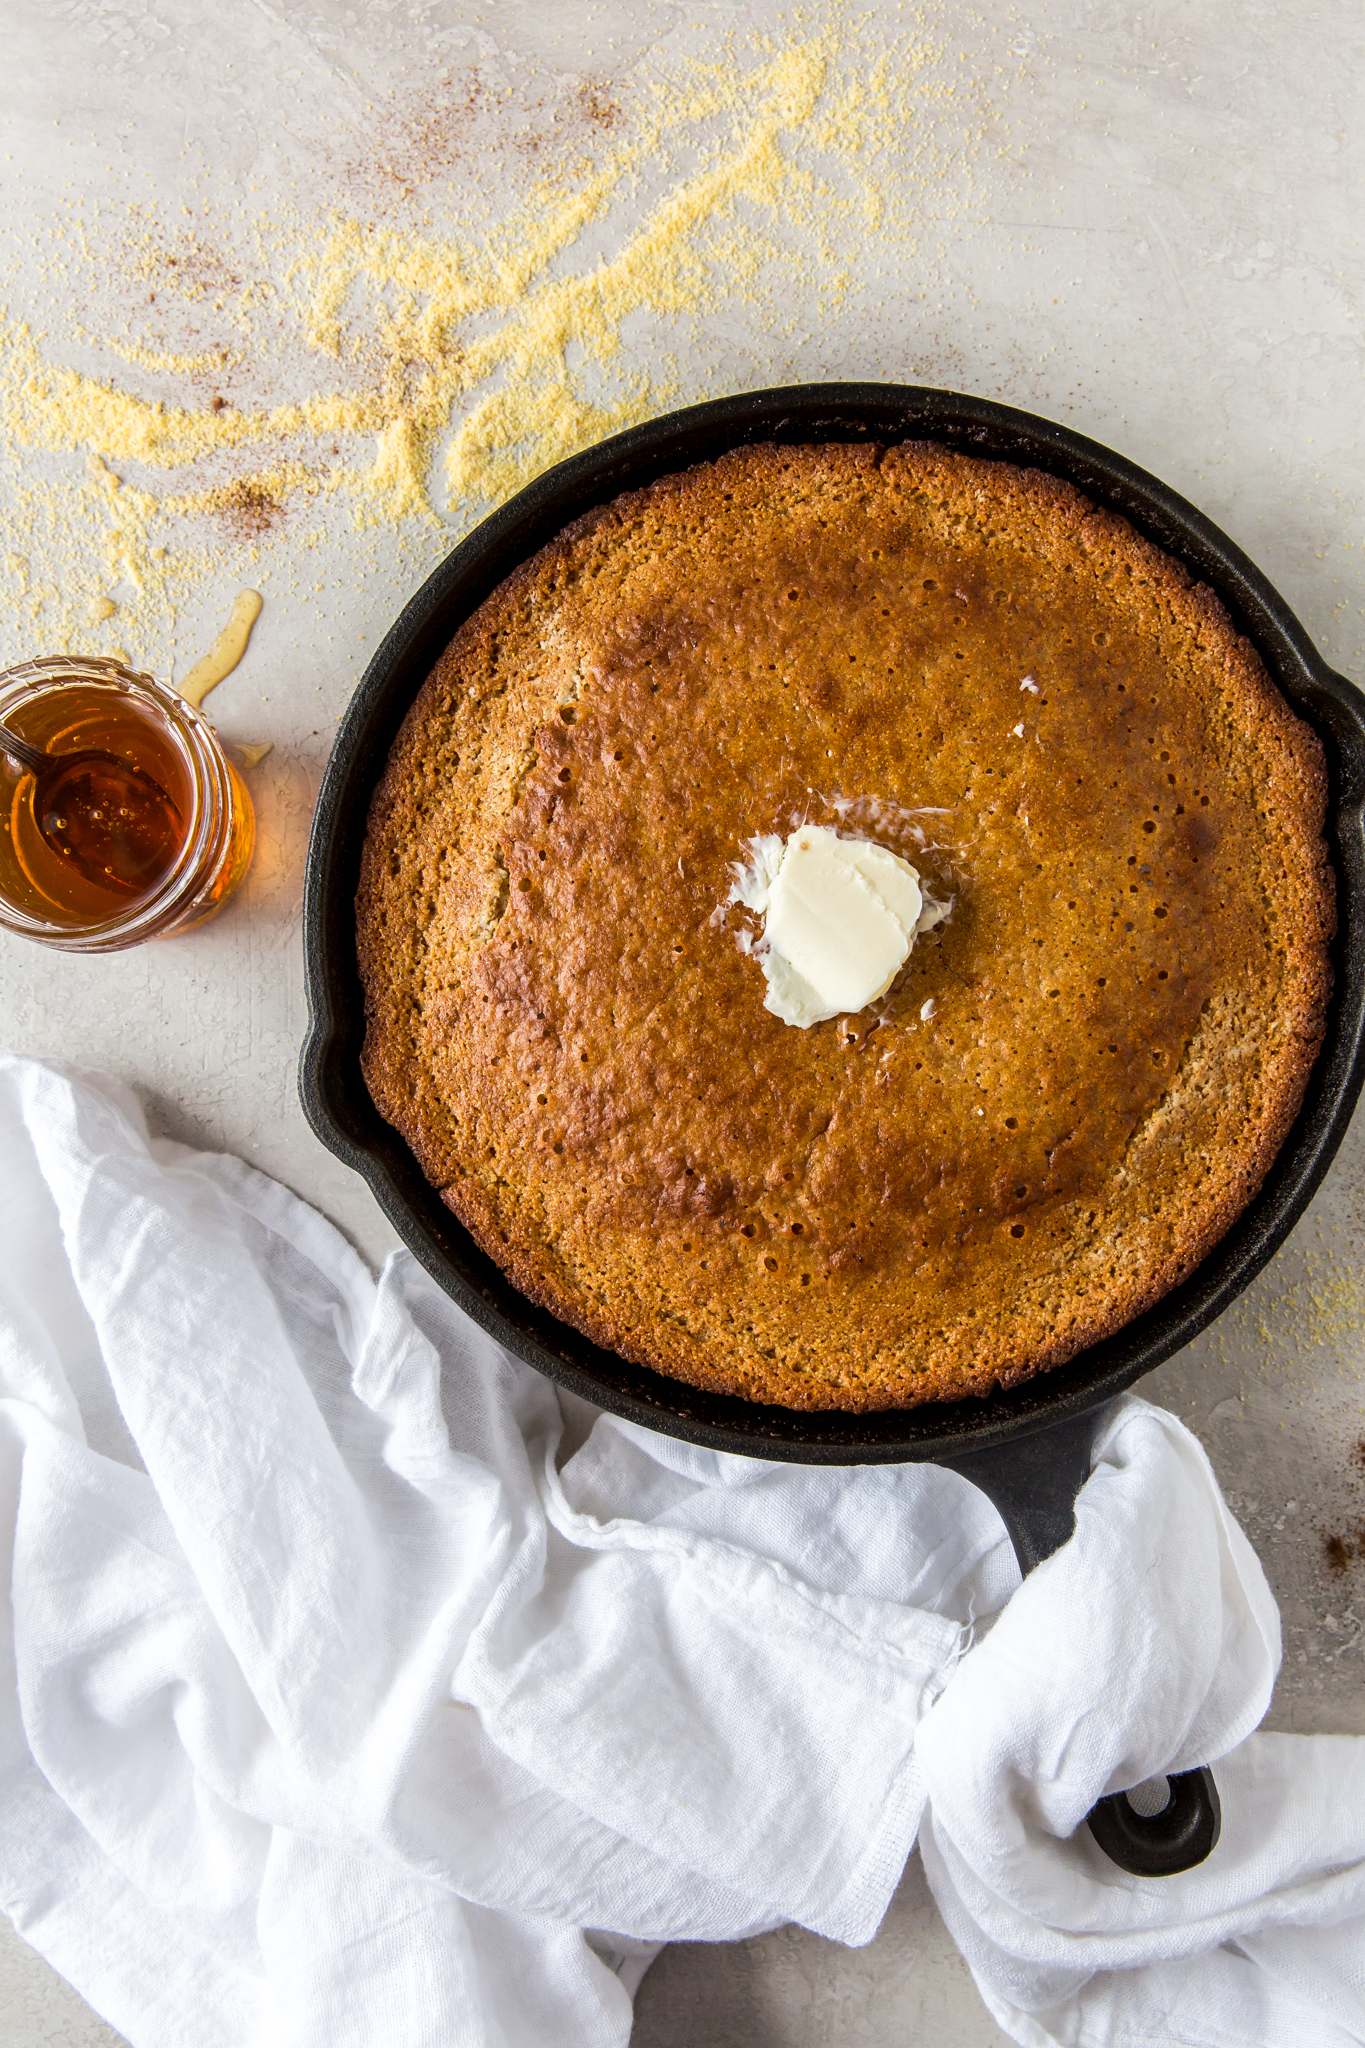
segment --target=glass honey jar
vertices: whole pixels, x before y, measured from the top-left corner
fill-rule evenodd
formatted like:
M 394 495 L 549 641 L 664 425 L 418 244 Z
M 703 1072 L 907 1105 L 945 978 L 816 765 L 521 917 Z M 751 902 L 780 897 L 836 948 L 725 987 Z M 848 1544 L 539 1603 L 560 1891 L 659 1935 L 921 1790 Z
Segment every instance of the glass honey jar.
M 0 749 L 0 927 L 69 952 L 106 953 L 185 931 L 214 915 L 243 879 L 253 852 L 256 823 L 249 795 L 208 721 L 173 690 L 110 659 L 48 657 L 0 673 L 0 724 L 25 745 L 31 766 Z

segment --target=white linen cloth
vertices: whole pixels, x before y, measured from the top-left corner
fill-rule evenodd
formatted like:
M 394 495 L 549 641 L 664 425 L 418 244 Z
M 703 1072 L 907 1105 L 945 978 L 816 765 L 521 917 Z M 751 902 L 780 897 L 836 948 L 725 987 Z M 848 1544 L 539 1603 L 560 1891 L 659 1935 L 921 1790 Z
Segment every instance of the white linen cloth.
M 1019 2042 L 1365 2042 L 1365 1743 L 1254 1736 L 1279 1655 L 1275 1607 L 1196 1444 L 1173 1418 L 1130 1400 L 1109 1421 L 1072 1543 L 1022 1587 L 994 1509 L 955 1473 L 912 1466 L 829 1472 L 714 1456 L 604 1417 L 561 1472 L 555 1390 L 479 1333 L 404 1254 L 375 1283 L 337 1232 L 295 1198 L 236 1161 L 151 1141 L 127 1092 L 53 1065 L 0 1057 L 0 1482 L 11 1616 L 0 1634 L 0 1902 L 24 1935 L 138 2048 L 624 2048 L 633 1985 L 660 1940 L 731 1938 L 790 1919 L 849 1944 L 871 1939 L 920 1825 L 931 1883 L 994 2013 Z M 1145 1883 L 1117 1873 L 1077 1823 L 1100 1790 L 1231 1752 L 1220 1765 L 1224 1840 L 1201 1872 Z

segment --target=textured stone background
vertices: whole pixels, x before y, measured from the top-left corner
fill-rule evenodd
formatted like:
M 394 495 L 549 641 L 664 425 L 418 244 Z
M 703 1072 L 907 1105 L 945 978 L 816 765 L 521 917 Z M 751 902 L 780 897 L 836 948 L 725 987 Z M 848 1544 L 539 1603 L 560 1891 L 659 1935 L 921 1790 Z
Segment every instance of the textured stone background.
M 867 246 L 881 288 L 780 339 L 742 297 L 702 309 L 680 354 L 680 399 L 791 379 L 866 375 L 950 385 L 1033 407 L 1122 450 L 1194 500 L 1267 571 L 1331 661 L 1362 676 L 1360 378 L 1363 19 L 1342 0 L 1292 11 L 1264 0 L 1044 1 L 1024 13 L 945 0 L 922 11 L 872 10 L 883 36 L 937 41 L 963 107 L 963 175 L 928 190 L 918 247 Z M 304 1022 L 297 918 L 308 816 L 332 729 L 371 647 L 415 581 L 411 557 L 370 553 L 352 574 L 344 539 L 303 542 L 288 522 L 260 538 L 253 572 L 268 600 L 248 661 L 210 705 L 229 733 L 276 742 L 256 780 L 263 854 L 241 901 L 192 939 L 85 964 L 0 940 L 0 1038 L 13 1047 L 111 1069 L 140 1087 L 167 1133 L 241 1154 L 316 1202 L 377 1260 L 394 1240 L 364 1187 L 316 1145 L 297 1110 L 293 1071 Z M 659 37 L 687 21 L 699 52 L 780 15 L 760 8 L 399 6 L 370 12 L 364 35 L 335 0 L 224 11 L 190 0 L 137 9 L 7 0 L 1 143 L 10 205 L 0 239 L 9 314 L 42 292 L 47 346 L 61 355 L 43 239 L 65 192 L 109 180 L 150 207 L 181 203 L 186 167 L 244 189 L 295 105 L 344 124 L 350 77 L 402 94 L 420 84 L 440 33 L 456 51 L 590 75 L 610 91 Z M 1284 1613 L 1285 1661 L 1268 1726 L 1365 1734 L 1365 1562 L 1333 1566 L 1330 1542 L 1363 1524 L 1360 1231 L 1365 1217 L 1365 1126 L 1358 1121 L 1314 1206 L 1256 1286 L 1217 1326 L 1143 1385 L 1195 1427 L 1264 1562 Z M 876 1943 L 853 1954 L 792 1929 L 720 1951 L 674 1948 L 653 1966 L 638 1997 L 638 2048 L 811 2048 L 828 2042 L 978 2048 L 997 2041 L 913 1865 Z M 0 1925 L 0 2048 L 115 2039 L 42 1964 Z M 186 600 L 176 641 L 181 665 L 225 614 L 232 589 L 218 585 Z M 0 652 L 8 661 L 45 650 L 40 623 L 8 603 L 0 612 Z M 23 549 L 22 496 L 7 514 L 6 546 Z M 284 92 L 279 51 L 298 54 L 301 80 Z M 37 458 L 11 449 L 13 478 Z

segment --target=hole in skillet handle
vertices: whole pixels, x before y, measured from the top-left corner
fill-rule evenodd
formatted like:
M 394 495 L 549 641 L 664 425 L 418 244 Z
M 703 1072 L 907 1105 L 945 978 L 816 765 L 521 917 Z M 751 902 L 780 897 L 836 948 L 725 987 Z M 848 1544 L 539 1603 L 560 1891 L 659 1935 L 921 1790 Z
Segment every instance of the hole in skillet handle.
M 545 473 L 462 542 L 413 599 L 373 659 L 341 729 L 315 816 L 305 895 L 305 941 L 310 1019 L 299 1084 L 309 1119 L 321 1141 L 368 1180 L 390 1220 L 442 1287 L 517 1356 L 616 1413 L 711 1448 L 826 1465 L 938 1457 L 975 1477 L 954 1442 L 991 1442 L 1012 1455 L 1054 1416 L 1121 1391 L 1208 1325 L 1263 1266 L 1303 1212 L 1346 1130 L 1365 1070 L 1365 697 L 1327 668 L 1281 597 L 1231 542 L 1174 492 L 1112 452 L 1042 418 L 960 394 L 900 386 L 844 384 L 746 393 L 644 424 Z M 1045 1389 L 1029 1385 L 1002 1394 L 991 1415 L 916 1411 L 853 1419 L 755 1410 L 753 1420 L 730 1397 L 685 1390 L 597 1352 L 523 1301 L 454 1225 L 400 1139 L 380 1123 L 359 1073 L 364 1000 L 355 969 L 353 899 L 368 800 L 403 713 L 455 627 L 514 568 L 589 507 L 735 447 L 757 443 L 919 439 L 1056 474 L 1170 552 L 1221 598 L 1290 700 L 1327 741 L 1332 794 L 1328 822 L 1342 921 L 1334 957 L 1338 977 L 1325 1041 L 1299 1118 L 1254 1203 L 1194 1276 L 1125 1331 L 1058 1370 Z M 1010 1528 L 1025 1571 L 1069 1536 L 1072 1516 L 1054 1481 L 1051 1498 L 1024 1502 Z M 1150 1875 L 1193 1867 L 1193 1858 L 1161 1861 Z M 1216 1792 L 1206 1788 L 1214 1815 L 1204 1855 L 1217 1840 Z
M 1001 1445 L 943 1460 L 987 1494 L 1000 1512 L 1023 1573 L 1029 1573 L 1067 1542 L 1075 1529 L 1074 1501 L 1090 1472 L 1092 1449 L 1108 1410 L 1100 1407 Z M 1170 1776 L 1168 1801 L 1157 1813 L 1139 1813 L 1125 1793 L 1103 1796 L 1086 1818 L 1094 1839 L 1116 1865 L 1136 1877 L 1163 1877 L 1194 1868 L 1212 1852 L 1221 1831 L 1221 1806 L 1211 1770 L 1202 1768 Z
M 1205 1860 L 1216 1845 L 1221 1831 L 1221 1806 L 1212 1772 L 1206 1767 L 1169 1776 L 1169 1800 L 1157 1813 L 1145 1815 L 1137 1811 L 1123 1792 L 1099 1799 L 1086 1818 L 1093 1838 L 1115 1864 L 1131 1874 L 1142 1877 L 1164 1877 L 1192 1869 Z

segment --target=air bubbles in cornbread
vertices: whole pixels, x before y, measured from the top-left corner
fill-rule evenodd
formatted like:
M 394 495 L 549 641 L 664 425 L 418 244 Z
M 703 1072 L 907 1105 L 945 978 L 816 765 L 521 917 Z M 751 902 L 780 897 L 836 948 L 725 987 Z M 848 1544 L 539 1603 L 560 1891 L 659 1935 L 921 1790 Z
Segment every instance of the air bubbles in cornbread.
M 740 450 L 593 510 L 510 577 L 457 632 L 409 712 L 372 803 L 356 911 L 369 1089 L 450 1208 L 524 1293 L 604 1346 L 690 1384 L 793 1408 L 892 1409 L 1015 1385 L 1118 1329 L 1184 1279 L 1251 1200 L 1296 1114 L 1324 1027 L 1334 915 L 1321 750 L 1213 596 L 1123 522 L 1050 477 L 918 444 Z M 794 1030 L 765 1008 L 760 932 L 731 891 L 747 845 L 808 823 L 872 841 L 906 858 L 951 916 L 920 938 L 887 993 L 865 1011 Z

